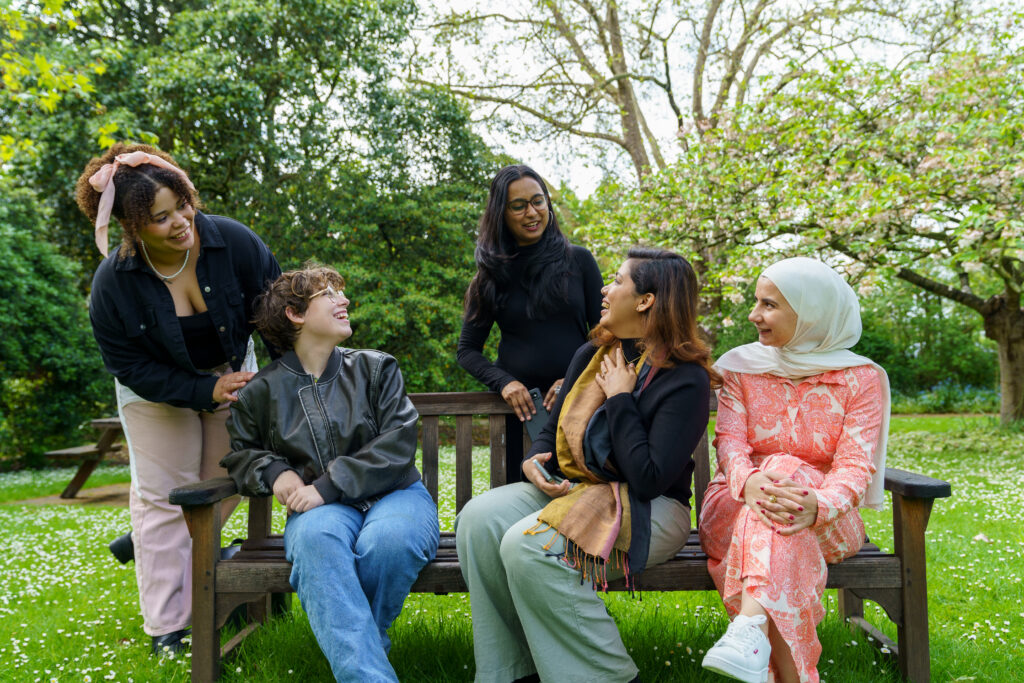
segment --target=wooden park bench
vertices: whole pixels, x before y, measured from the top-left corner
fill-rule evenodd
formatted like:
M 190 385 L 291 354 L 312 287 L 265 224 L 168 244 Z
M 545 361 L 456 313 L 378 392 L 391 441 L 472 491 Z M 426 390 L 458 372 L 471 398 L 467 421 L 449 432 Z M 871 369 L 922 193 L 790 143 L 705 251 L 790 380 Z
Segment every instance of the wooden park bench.
M 67 499 L 74 498 L 97 466 L 101 462 L 110 454 L 118 452 L 122 449 L 122 444 L 115 441 L 123 434 L 119 418 L 114 417 L 93 420 L 90 425 L 101 433 L 97 443 L 46 452 L 43 456 L 52 461 L 78 463 L 79 467 L 72 479 L 59 497 Z
M 292 592 L 289 582 L 290 564 L 285 560 L 282 535 L 271 535 L 271 497 L 249 499 L 248 537 L 232 559 L 220 560 L 220 505 L 238 492 L 230 478 L 218 478 L 174 490 L 169 499 L 182 507 L 193 539 L 192 681 L 214 681 L 219 677 L 221 661 L 270 615 L 270 594 Z M 921 475 L 888 468 L 884 486 L 891 493 L 895 552 L 889 555 L 868 541 L 857 555 L 829 568 L 827 587 L 838 589 L 840 609 L 852 626 L 870 634 L 875 645 L 897 657 L 900 674 L 915 682 L 930 680 L 925 547 L 925 531 L 934 499 L 951 495 L 948 483 Z M 489 428 L 491 488 L 505 483 L 505 416 L 513 412 L 495 392 L 410 394 L 421 416 L 422 479 L 436 501 L 439 489 L 438 474 L 439 416 L 455 416 L 456 479 L 455 484 L 456 510 L 460 510 L 472 496 L 472 423 L 474 416 L 487 416 Z M 684 548 L 671 561 L 647 569 L 641 576 L 643 591 L 715 590 L 695 529 Z M 442 594 L 466 591 L 455 550 L 453 533 L 443 533 L 437 557 L 423 569 L 412 591 Z M 699 514 L 711 472 L 707 436 L 695 450 L 695 507 Z M 879 604 L 897 627 L 896 644 L 863 618 L 863 602 L 866 598 Z M 221 648 L 219 632 L 233 609 L 248 602 L 249 623 Z M 609 590 L 624 590 L 622 580 L 609 584 Z

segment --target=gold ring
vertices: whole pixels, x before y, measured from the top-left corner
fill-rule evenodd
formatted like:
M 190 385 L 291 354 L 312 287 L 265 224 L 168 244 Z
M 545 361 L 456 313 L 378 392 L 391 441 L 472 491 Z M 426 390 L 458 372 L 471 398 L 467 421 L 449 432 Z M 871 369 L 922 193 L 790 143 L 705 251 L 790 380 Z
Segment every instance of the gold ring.
M 775 503 L 777 503 L 777 498 L 774 494 L 769 497 L 769 501 L 774 504 Z

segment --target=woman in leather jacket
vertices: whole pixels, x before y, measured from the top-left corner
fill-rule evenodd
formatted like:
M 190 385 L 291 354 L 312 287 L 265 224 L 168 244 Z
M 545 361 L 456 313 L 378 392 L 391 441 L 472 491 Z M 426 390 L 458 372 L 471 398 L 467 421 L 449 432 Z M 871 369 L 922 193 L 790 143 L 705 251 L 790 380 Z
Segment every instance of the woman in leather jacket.
M 171 489 L 224 474 L 217 462 L 227 450 L 226 409 L 257 368 L 251 336 L 252 302 L 281 271 L 269 248 L 247 227 L 229 218 L 201 213 L 196 187 L 172 157 L 150 146 L 118 144 L 88 163 L 76 186 L 76 201 L 94 225 L 97 246 L 105 257 L 95 272 L 90 299 L 90 320 L 106 369 L 114 376 L 118 408 L 131 462 L 130 501 L 132 532 L 114 541 L 110 548 L 122 563 L 134 559 L 145 632 L 151 636 L 154 654 L 180 649 L 191 619 L 191 540 L 180 508 L 167 502 Z M 111 216 L 122 225 L 122 240 L 109 256 L 107 229 Z
M 421 568 L 434 556 L 439 538 L 437 509 L 415 466 L 417 412 L 405 392 L 402 375 L 394 358 L 380 351 L 337 348 L 352 333 L 342 279 L 335 270 L 320 266 L 284 273 L 257 302 L 256 326 L 269 341 L 287 353 L 260 371 L 239 393 L 228 423 L 232 452 L 221 461 L 244 495 L 274 495 L 290 512 L 284 535 L 286 555 L 293 566 L 290 580 L 305 608 L 313 631 L 338 681 L 398 680 L 386 656 L 391 644 L 387 634 Z

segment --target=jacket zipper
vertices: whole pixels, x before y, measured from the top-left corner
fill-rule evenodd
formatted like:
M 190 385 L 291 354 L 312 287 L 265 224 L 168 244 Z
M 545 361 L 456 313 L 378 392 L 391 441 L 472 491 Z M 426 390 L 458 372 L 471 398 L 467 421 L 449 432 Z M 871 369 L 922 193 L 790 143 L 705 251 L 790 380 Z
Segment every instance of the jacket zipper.
M 329 429 L 326 413 L 320 400 L 316 377 L 310 374 L 311 380 L 312 378 L 314 400 L 317 406 L 320 415 L 323 421 L 325 429 Z M 319 451 L 319 449 L 315 449 L 317 453 L 317 457 L 321 467 L 321 473 L 325 473 L 326 469 Z

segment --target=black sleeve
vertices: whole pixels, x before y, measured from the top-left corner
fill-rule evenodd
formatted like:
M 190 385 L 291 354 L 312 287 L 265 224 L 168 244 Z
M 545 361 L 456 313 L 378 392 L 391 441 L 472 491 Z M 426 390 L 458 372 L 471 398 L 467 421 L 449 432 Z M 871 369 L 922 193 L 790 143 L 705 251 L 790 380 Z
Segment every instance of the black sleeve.
M 688 364 L 671 369 L 674 377 L 662 377 L 665 383 L 658 387 L 657 377 L 653 378 L 646 392 L 656 392 L 655 397 L 624 393 L 610 397 L 605 403 L 615 462 L 619 471 L 639 497 L 649 500 L 661 495 L 683 475 L 692 459 L 691 455 L 707 428 L 710 387 L 705 371 Z M 637 404 L 645 398 L 658 399 L 647 428 Z
M 568 367 L 562 388 L 559 392 L 550 412 L 550 416 L 539 436 L 533 442 L 529 451 L 524 458 L 524 461 L 540 453 L 550 452 L 554 454 L 556 450 L 556 441 L 557 425 L 565 398 L 571 390 L 574 384 L 596 352 L 596 348 L 588 341 L 576 351 Z M 546 464 L 546 468 L 553 473 L 561 473 L 556 457 L 551 457 Z
M 221 460 L 220 465 L 226 469 L 242 495 L 249 496 L 265 496 L 271 494 L 274 482 L 281 473 L 289 469 L 295 471 L 284 457 L 267 448 L 267 440 L 261 428 L 269 422 L 269 418 L 261 410 L 267 402 L 258 396 L 252 396 L 257 386 L 251 385 L 238 391 L 238 400 L 232 404 L 227 422 L 227 428 L 230 439 L 231 452 Z
M 508 384 L 516 379 L 512 375 L 498 367 L 484 356 L 482 351 L 489 336 L 494 323 L 493 319 L 479 319 L 472 321 L 464 320 L 457 347 L 457 362 L 474 377 L 493 391 L 499 392 Z
M 585 301 L 585 315 L 589 328 L 596 326 L 600 320 L 602 294 L 601 291 L 604 285 L 598 264 L 592 254 L 584 248 L 579 247 L 577 262 L 582 273 Z
M 389 355 L 381 354 L 380 365 L 374 370 L 380 374 L 377 396 L 371 396 L 378 435 L 353 452 L 338 456 L 329 462 L 326 471 L 312 483 L 326 502 L 339 501 L 346 504 L 361 501 L 393 489 L 408 476 L 410 469 L 415 467 L 418 413 L 405 392 L 404 381 L 396 360 Z
M 94 277 L 89 307 L 89 313 L 93 334 L 97 342 L 105 368 L 124 385 L 146 400 L 199 410 L 213 411 L 218 404 L 213 401 L 213 390 L 218 378 L 210 374 L 198 374 L 154 357 L 137 340 L 147 322 L 142 312 L 133 310 L 124 310 L 124 322 L 118 312 L 114 298 L 106 293 L 117 286 L 112 265 L 104 262 Z

